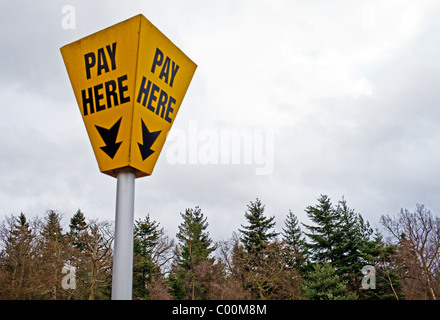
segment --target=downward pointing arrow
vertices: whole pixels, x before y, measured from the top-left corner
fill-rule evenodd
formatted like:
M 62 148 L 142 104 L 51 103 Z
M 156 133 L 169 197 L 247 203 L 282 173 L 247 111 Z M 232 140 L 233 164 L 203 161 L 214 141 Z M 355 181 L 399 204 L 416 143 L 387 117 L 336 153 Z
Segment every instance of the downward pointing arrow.
M 142 124 L 142 128 L 143 144 L 139 143 L 138 142 L 140 152 L 143 160 L 147 159 L 147 158 L 156 151 L 152 150 L 151 151 L 151 147 L 154 143 L 161 132 L 162 131 L 150 132 L 148 129 L 142 119 L 141 120 Z
M 121 121 L 122 117 L 109 129 L 108 129 L 95 125 L 95 126 L 106 145 L 102 147 L 100 147 L 109 157 L 113 159 L 119 148 L 122 142 L 120 142 L 116 143 L 116 141 Z

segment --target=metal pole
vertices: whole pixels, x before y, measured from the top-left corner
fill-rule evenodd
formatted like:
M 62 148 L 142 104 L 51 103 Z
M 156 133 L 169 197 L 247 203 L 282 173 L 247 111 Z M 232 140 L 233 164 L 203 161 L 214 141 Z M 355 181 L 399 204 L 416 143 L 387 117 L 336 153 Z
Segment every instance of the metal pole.
M 134 216 L 134 201 L 135 179 L 135 172 L 131 169 L 121 169 L 117 174 L 117 185 L 116 206 L 114 252 L 113 260 L 112 283 L 112 300 L 132 300 L 132 281 L 133 259 L 133 238 Z

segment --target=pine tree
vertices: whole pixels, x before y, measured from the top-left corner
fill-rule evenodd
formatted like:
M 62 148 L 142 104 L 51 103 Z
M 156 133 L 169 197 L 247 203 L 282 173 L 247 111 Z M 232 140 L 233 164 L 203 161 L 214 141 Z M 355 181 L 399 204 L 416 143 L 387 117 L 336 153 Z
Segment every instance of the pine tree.
M 149 214 L 142 220 L 140 219 L 135 221 L 134 232 L 134 252 L 133 275 L 133 297 L 141 299 L 151 299 L 150 292 L 155 279 L 160 275 L 160 268 L 153 260 L 153 250 L 158 245 L 160 237 L 164 234 L 163 228 L 160 228 L 159 223 L 153 220 L 151 220 Z
M 61 288 L 62 268 L 64 265 L 65 248 L 66 244 L 65 240 L 65 236 L 62 231 L 60 214 L 53 210 L 49 210 L 45 218 L 46 221 L 41 232 L 42 239 L 41 248 L 42 279 L 44 279 L 44 283 L 47 288 L 46 292 L 51 294 L 50 295 L 49 299 L 57 300 L 62 297 L 65 293 Z
M 312 206 L 307 207 L 306 211 L 309 217 L 315 224 L 311 226 L 305 225 L 311 232 L 306 234 L 311 241 L 307 245 L 312 262 L 330 263 L 335 269 L 341 280 L 347 280 L 347 285 L 350 292 L 354 292 L 359 295 L 361 286 L 360 283 L 363 276 L 361 272 L 362 267 L 373 262 L 369 258 L 368 252 L 373 244 L 370 238 L 373 231 L 370 227 L 368 222 L 365 222 L 361 215 L 349 208 L 344 198 L 334 207 L 326 195 L 321 195 L 318 205 L 314 207 Z
M 249 206 L 248 204 L 248 209 L 245 213 L 245 217 L 250 225 L 245 226 L 241 226 L 245 229 L 238 229 L 242 235 L 241 240 L 247 252 L 257 254 L 264 248 L 267 242 L 275 238 L 279 234 L 271 231 L 271 229 L 275 226 L 274 217 L 265 217 L 264 212 L 265 206 L 261 204 L 261 201 L 257 198 L 255 202 L 251 202 Z
M 74 216 L 71 218 L 69 226 L 70 230 L 68 235 L 70 243 L 71 243 L 72 247 L 77 248 L 81 252 L 85 250 L 86 244 L 86 239 L 85 239 L 87 231 L 88 226 L 86 222 L 85 217 L 82 211 L 78 209 Z
M 297 246 L 301 244 L 302 240 L 302 233 L 299 225 L 297 216 L 290 210 L 289 209 L 289 214 L 284 222 L 285 224 L 285 228 L 282 228 L 282 234 L 284 239 L 289 245 L 293 246 Z
M 159 240 L 160 236 L 164 234 L 163 228 L 160 228 L 160 224 L 154 220 L 151 219 L 148 213 L 144 220 L 139 219 L 135 221 L 134 230 L 134 246 L 135 252 L 137 252 L 144 256 L 151 254 L 153 249 L 157 244 Z
M 301 269 L 305 261 L 305 240 L 303 239 L 302 232 L 299 225 L 297 216 L 289 209 L 289 214 L 284 222 L 285 226 L 282 230 L 282 234 L 285 245 L 287 250 L 289 254 L 286 258 L 287 266 Z
M 60 214 L 53 210 L 49 210 L 45 219 L 46 223 L 44 224 L 42 232 L 43 240 L 44 245 L 49 246 L 53 243 L 63 243 L 65 238 L 63 232 L 61 225 L 61 218 Z
M 181 244 L 181 266 L 185 268 L 198 263 L 200 261 L 208 259 L 208 257 L 214 249 L 211 238 L 206 230 L 208 226 L 207 219 L 203 214 L 198 206 L 193 209 L 187 209 L 181 216 L 184 220 L 182 224 L 178 226 L 179 231 L 176 235 Z
M 7 270 L 5 271 L 9 273 L 8 283 L 10 298 L 15 299 L 28 299 L 32 298 L 32 287 L 35 270 L 33 270 L 34 257 L 35 251 L 34 236 L 24 213 L 21 213 L 18 218 L 14 217 L 12 218 L 13 224 L 12 229 L 7 237 L 4 250 L 5 255 L 0 264 Z
M 369 261 L 373 261 L 370 263 L 375 267 L 376 273 L 376 288 L 373 290 L 364 290 L 360 292 L 360 298 L 369 299 L 392 300 L 398 300 L 404 298 L 402 290 L 401 280 L 399 276 L 401 269 L 398 262 L 396 261 L 398 257 L 396 253 L 398 252 L 398 246 L 396 245 L 384 243 L 382 234 L 376 229 L 373 240 L 368 243 L 367 252 Z
M 313 266 L 313 271 L 309 273 L 308 277 L 305 281 L 303 290 L 308 300 L 348 300 L 357 299 L 356 295 L 347 293 L 347 281 L 340 281 L 338 276 L 335 270 L 330 263 L 315 263 Z
M 274 217 L 266 217 L 264 214 L 265 207 L 258 198 L 253 202 L 251 201 L 245 214 L 248 224 L 238 231 L 241 233 L 240 241 L 244 250 L 237 250 L 235 259 L 241 267 L 243 289 L 249 292 L 254 299 L 264 299 L 274 294 L 275 289 L 273 276 L 283 269 L 285 256 L 281 246 L 273 241 L 278 234 L 272 230 L 275 226 Z
M 321 195 L 317 202 L 319 202 L 317 206 L 308 206 L 305 210 L 308 216 L 316 225 L 307 225 L 303 224 L 310 232 L 305 234 L 311 240 L 307 244 L 307 248 L 311 257 L 312 262 L 329 262 L 333 263 L 335 259 L 334 254 L 334 248 L 338 237 L 337 232 L 338 223 L 336 214 L 329 197 L 325 195 Z
M 363 275 L 360 271 L 362 267 L 373 262 L 369 258 L 368 252 L 373 243 L 370 239 L 373 231 L 370 227 L 368 222 L 365 222 L 361 215 L 354 212 L 354 210 L 349 208 L 343 197 L 335 209 L 335 215 L 337 218 L 337 224 L 335 240 L 333 251 L 332 260 L 333 266 L 337 269 L 340 276 L 348 280 L 348 284 L 350 291 L 359 292 L 361 286 L 360 281 Z
M 212 245 L 212 241 L 207 230 L 208 224 L 206 219 L 198 206 L 193 209 L 186 209 L 184 214 L 180 213 L 184 221 L 178 226 L 179 231 L 176 235 L 179 241 L 179 247 L 177 248 L 176 257 L 173 264 L 173 270 L 168 280 L 172 290 L 173 297 L 177 299 L 204 299 L 207 293 L 208 287 L 201 282 L 201 278 L 214 263 L 214 259 L 210 258 L 210 254 L 215 250 L 215 246 Z M 206 270 L 201 270 L 201 265 Z

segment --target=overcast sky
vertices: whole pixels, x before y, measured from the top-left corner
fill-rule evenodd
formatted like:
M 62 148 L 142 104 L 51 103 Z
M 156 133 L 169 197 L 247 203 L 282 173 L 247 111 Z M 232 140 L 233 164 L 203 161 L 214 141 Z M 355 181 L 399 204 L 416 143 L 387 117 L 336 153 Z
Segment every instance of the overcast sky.
M 243 224 L 246 205 L 257 197 L 266 205 L 266 215 L 276 216 L 277 230 L 281 229 L 289 209 L 298 215 L 300 221 L 307 222 L 304 210 L 308 205 L 314 205 L 320 194 L 327 194 L 335 203 L 344 196 L 349 205 L 376 227 L 382 214 L 395 214 L 402 208 L 414 209 L 416 203 L 422 203 L 436 215 L 440 213 L 440 2 L 424 0 L 350 1 L 233 0 L 211 1 L 202 0 L 158 1 L 3 1 L 0 13 L 0 193 L 0 216 L 23 213 L 29 217 L 43 217 L 47 208 L 63 213 L 66 224 L 79 207 L 89 219 L 114 220 L 116 179 L 100 173 L 59 51 L 60 47 L 140 13 L 146 17 L 196 63 L 198 67 L 152 176 L 136 179 L 135 219 L 143 217 L 148 213 L 163 226 L 170 236 L 174 236 L 185 208 L 199 206 L 208 219 L 210 233 L 215 240 L 226 239 Z M 75 10 L 74 29 L 66 29 L 64 5 L 71 5 Z M 243 135 L 239 149 L 231 146 L 230 139 Z

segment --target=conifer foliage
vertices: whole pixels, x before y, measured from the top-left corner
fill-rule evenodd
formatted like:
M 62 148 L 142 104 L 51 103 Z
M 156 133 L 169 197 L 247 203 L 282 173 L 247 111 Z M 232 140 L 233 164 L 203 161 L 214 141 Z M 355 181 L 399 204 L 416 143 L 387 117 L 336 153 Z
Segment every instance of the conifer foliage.
M 353 294 L 347 294 L 347 290 L 346 281 L 341 282 L 336 272 L 330 263 L 315 263 L 313 266 L 313 270 L 305 281 L 304 292 L 307 299 L 312 300 L 352 300 L 357 297 Z
M 178 226 L 179 231 L 176 236 L 179 241 L 179 245 L 176 248 L 175 256 L 171 273 L 168 281 L 171 287 L 173 297 L 177 299 L 188 299 L 193 300 L 206 298 L 208 289 L 202 275 L 202 269 L 211 269 L 215 259 L 209 257 L 215 248 L 212 244 L 212 240 L 207 230 L 208 226 L 207 219 L 203 214 L 199 207 L 195 207 L 194 209 L 188 208 L 181 215 L 183 222 Z
M 277 236 L 279 234 L 270 230 L 275 226 L 274 217 L 269 217 L 264 216 L 264 212 L 265 206 L 261 204 L 261 201 L 257 198 L 255 202 L 251 202 L 249 206 L 248 204 L 248 209 L 245 213 L 245 217 L 250 225 L 243 226 L 243 229 L 238 229 L 242 234 L 241 241 L 247 251 L 255 254 L 259 252 L 264 249 L 268 242 Z
M 164 230 L 157 221 L 152 220 L 149 214 L 143 219 L 139 219 L 135 221 L 134 232 L 134 257 L 133 280 L 133 295 L 135 299 L 169 299 L 170 295 L 167 291 L 163 273 L 164 267 L 172 258 L 172 250 L 174 246 L 174 242 L 167 237 Z
M 344 197 L 335 203 L 326 195 L 320 195 L 315 204 L 307 206 L 304 210 L 308 220 L 301 223 L 301 218 L 289 210 L 281 226 L 276 225 L 275 217 L 258 198 L 248 204 L 244 213 L 245 223 L 228 239 L 215 242 L 210 235 L 208 217 L 198 206 L 183 210 L 176 237 L 169 236 L 159 222 L 153 219 L 149 214 L 135 221 L 133 256 L 133 299 L 151 300 L 164 299 L 202 300 L 209 299 L 309 299 L 313 300 L 390 299 L 439 299 L 440 289 L 440 219 L 422 205 L 417 204 L 414 212 L 404 208 L 395 216 L 383 215 L 380 222 L 393 238 L 385 238 L 377 228 L 374 233 L 369 223 L 349 205 Z M 23 213 L 6 217 L 0 223 L 0 299 L 94 300 L 110 299 L 114 232 L 112 222 L 89 219 L 79 208 L 67 222 L 63 220 L 64 215 L 54 210 L 48 210 L 41 219 L 37 217 L 29 218 Z M 375 286 L 365 286 L 365 267 L 367 266 Z

